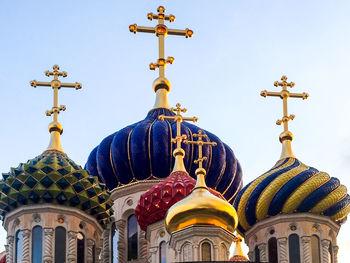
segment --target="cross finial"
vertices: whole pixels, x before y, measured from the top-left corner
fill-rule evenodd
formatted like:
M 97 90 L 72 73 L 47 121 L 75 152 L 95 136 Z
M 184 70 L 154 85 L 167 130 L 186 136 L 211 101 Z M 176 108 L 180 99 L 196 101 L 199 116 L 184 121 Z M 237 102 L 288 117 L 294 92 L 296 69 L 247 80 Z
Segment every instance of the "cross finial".
M 173 153 L 176 162 L 174 166 L 174 171 L 177 170 L 183 170 L 185 171 L 183 163 L 184 151 L 181 147 L 181 142 L 187 138 L 187 136 L 181 134 L 181 123 L 184 121 L 188 121 L 197 122 L 199 118 L 195 117 L 184 117 L 180 114 L 182 113 L 186 113 L 188 109 L 184 108 L 181 108 L 181 104 L 177 103 L 175 108 L 171 108 L 169 109 L 173 112 L 177 114 L 173 116 L 169 116 L 161 115 L 158 118 L 163 121 L 166 120 L 172 120 L 176 122 L 176 137 L 171 139 L 171 143 L 176 143 L 177 146 Z
M 153 85 L 154 91 L 162 98 L 157 98 L 154 108 L 162 108 L 160 107 L 168 108 L 168 103 L 166 97 L 167 93 L 166 92 L 169 92 L 171 87 L 169 81 L 165 77 L 165 68 L 167 64 L 172 64 L 174 61 L 174 57 L 169 57 L 165 58 L 164 51 L 164 40 L 167 35 L 173 35 L 184 36 L 188 38 L 193 36 L 193 31 L 187 28 L 185 30 L 173 29 L 168 28 L 164 23 L 165 21 L 174 22 L 175 20 L 175 16 L 171 14 L 169 15 L 165 15 L 165 9 L 163 6 L 159 6 L 157 10 L 158 14 L 148 13 L 147 18 L 152 21 L 154 19 L 158 21 L 158 25 L 154 27 L 150 27 L 138 26 L 137 24 L 133 24 L 129 26 L 129 31 L 135 34 L 138 32 L 149 33 L 153 33 L 158 37 L 159 41 L 159 57 L 155 63 L 150 63 L 149 67 L 151 71 L 152 70 L 159 69 L 159 77 L 154 81 Z M 166 91 L 161 94 L 158 94 L 157 91 L 163 89 Z
M 279 92 L 269 92 L 265 90 L 260 93 L 265 99 L 267 96 L 280 97 L 283 101 L 283 115 L 282 119 L 277 120 L 275 124 L 280 125 L 283 123 L 284 129 L 279 138 L 284 147 L 282 153 L 281 158 L 290 157 L 294 157 L 291 148 L 290 143 L 293 139 L 293 135 L 288 129 L 288 122 L 294 119 L 296 115 L 288 115 L 287 102 L 288 98 L 302 98 L 303 100 L 307 99 L 309 95 L 306 93 L 290 93 L 287 89 L 287 87 L 293 88 L 296 84 L 292 82 L 287 83 L 287 79 L 286 75 L 281 77 L 282 82 L 275 81 L 274 84 L 275 87 L 282 87 L 282 90 Z
M 63 152 L 59 140 L 59 135 L 63 133 L 63 129 L 61 125 L 58 121 L 58 114 L 62 111 L 66 111 L 66 106 L 62 105 L 58 106 L 58 90 L 63 87 L 66 88 L 70 88 L 81 89 L 82 87 L 81 83 L 76 82 L 74 83 L 62 83 L 57 77 L 67 77 L 67 72 L 63 71 L 59 73 L 59 68 L 58 64 L 53 66 L 53 71 L 48 71 L 50 70 L 45 71 L 45 75 L 49 77 L 53 75 L 53 80 L 50 82 L 39 82 L 35 80 L 30 81 L 30 85 L 35 88 L 38 86 L 42 86 L 51 87 L 53 90 L 53 107 L 49 110 L 46 111 L 46 115 L 49 116 L 53 115 L 53 122 L 49 126 L 49 131 L 51 134 L 51 141 L 48 150 L 58 150 Z

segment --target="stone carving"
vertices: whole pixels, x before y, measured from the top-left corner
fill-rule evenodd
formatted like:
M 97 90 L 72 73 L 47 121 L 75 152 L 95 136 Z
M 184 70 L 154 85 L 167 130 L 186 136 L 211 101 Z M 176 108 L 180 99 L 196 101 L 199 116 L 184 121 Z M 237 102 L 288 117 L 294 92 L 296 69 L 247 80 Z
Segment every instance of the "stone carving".
M 264 243 L 260 244 L 258 246 L 260 253 L 260 260 L 263 261 L 267 262 L 268 258 L 267 260 L 267 245 Z
M 68 234 L 68 263 L 76 263 L 77 261 L 77 235 L 75 232 L 71 231 L 69 231 Z
M 141 229 L 139 237 L 140 239 L 140 258 L 143 259 L 147 259 L 148 257 L 148 243 L 146 239 L 146 232 L 142 230 Z
M 23 242 L 22 247 L 22 262 L 25 263 L 29 263 L 31 262 L 30 257 L 30 244 L 31 240 L 30 239 L 30 235 L 31 231 L 27 229 L 25 229 L 23 230 L 22 231 Z
M 14 236 L 8 236 L 7 239 L 7 244 L 8 252 L 6 256 L 6 263 L 12 263 L 14 262 L 13 257 L 14 259 L 14 238 L 15 240 Z
M 46 263 L 52 263 L 53 261 L 53 237 L 54 229 L 52 228 L 44 228 L 44 235 L 43 254 L 43 262 Z
M 110 245 L 109 247 L 110 239 L 110 228 L 108 228 L 104 230 L 103 235 L 102 252 L 102 261 L 103 263 L 107 263 L 109 262 L 110 252 Z
M 279 246 L 278 253 L 278 258 L 280 263 L 288 263 L 287 246 L 287 238 L 279 238 L 278 241 L 278 248 Z
M 302 248 L 303 254 L 303 258 L 302 262 L 307 263 L 311 263 L 311 237 L 307 236 L 303 236 L 305 237 L 301 237 Z
M 94 254 L 93 251 L 95 242 L 91 239 L 88 239 L 87 242 L 87 263 L 93 263 L 94 261 L 93 256 L 94 258 Z
M 120 263 L 126 263 L 126 243 L 127 241 L 125 236 L 126 226 L 126 220 L 120 219 L 122 220 L 117 221 L 116 223 L 116 227 L 118 231 L 119 238 L 118 243 L 119 262 Z
M 330 241 L 328 240 L 323 240 L 321 241 L 322 249 L 322 263 L 330 263 L 330 256 L 329 249 Z

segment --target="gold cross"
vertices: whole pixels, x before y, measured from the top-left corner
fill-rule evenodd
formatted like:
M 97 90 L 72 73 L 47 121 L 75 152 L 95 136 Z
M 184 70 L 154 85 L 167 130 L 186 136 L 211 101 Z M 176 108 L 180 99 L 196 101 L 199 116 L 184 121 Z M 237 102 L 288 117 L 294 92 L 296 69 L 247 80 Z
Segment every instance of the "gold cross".
M 50 82 L 39 82 L 35 80 L 31 81 L 30 80 L 30 85 L 35 88 L 35 87 L 40 86 L 45 86 L 52 87 L 52 88 L 54 92 L 54 99 L 53 104 L 54 104 L 51 110 L 47 110 L 46 113 L 47 116 L 51 116 L 53 113 L 53 123 L 58 123 L 58 115 L 60 111 L 63 111 L 67 108 L 64 105 L 58 106 L 58 91 L 61 87 L 70 88 L 80 89 L 82 88 L 82 84 L 77 82 L 73 83 L 63 83 L 57 78 L 60 77 L 67 77 L 67 72 L 63 71 L 59 73 L 59 68 L 58 64 L 53 66 L 53 71 L 51 72 L 47 70 L 46 72 L 45 70 L 45 75 L 49 77 L 53 76 L 54 79 Z
M 159 57 L 156 63 L 151 63 L 149 67 L 152 71 L 159 67 L 159 77 L 164 78 L 165 73 L 164 71 L 166 64 L 172 64 L 174 60 L 172 56 L 165 59 L 164 52 L 164 38 L 168 35 L 175 35 L 184 36 L 188 38 L 193 36 L 193 31 L 187 28 L 184 30 L 174 29 L 170 29 L 164 25 L 164 21 L 175 22 L 175 16 L 171 14 L 169 15 L 165 15 L 165 9 L 163 6 L 159 6 L 157 10 L 158 14 L 148 13 L 147 18 L 152 21 L 154 19 L 158 19 L 158 24 L 154 27 L 147 27 L 139 26 L 135 24 L 129 26 L 129 30 L 135 34 L 138 32 L 149 33 L 154 33 L 158 37 L 159 41 Z
M 277 87 L 281 85 L 282 89 L 280 92 L 269 92 L 265 90 L 261 91 L 260 95 L 266 98 L 267 96 L 280 97 L 283 101 L 283 116 L 281 120 L 277 120 L 275 124 L 280 125 L 283 123 L 284 127 L 284 132 L 287 133 L 288 131 L 288 123 L 289 121 L 294 119 L 295 115 L 292 114 L 288 116 L 287 105 L 287 100 L 289 97 L 294 98 L 302 98 L 303 100 L 307 99 L 309 95 L 306 93 L 290 93 L 287 89 L 287 87 L 293 88 L 296 84 L 292 82 L 287 83 L 287 77 L 282 75 L 282 79 L 281 77 L 282 82 L 275 81 L 273 85 Z
M 203 145 L 208 145 L 215 146 L 218 144 L 215 142 L 209 142 L 203 141 L 203 138 L 207 138 L 208 136 L 201 131 L 203 130 L 198 130 L 198 132 L 197 134 L 193 134 L 193 137 L 199 138 L 195 141 L 184 140 L 184 143 L 187 144 L 193 144 L 198 146 L 198 159 L 194 161 L 195 164 L 199 163 L 199 168 L 203 168 L 203 162 L 208 158 L 202 155 L 202 149 Z
M 176 104 L 176 108 L 170 108 L 171 111 L 175 113 L 176 111 L 176 115 L 172 116 L 170 116 L 160 115 L 158 118 L 163 121 L 166 120 L 173 120 L 176 122 L 177 128 L 176 137 L 171 139 L 172 144 L 173 143 L 177 143 L 177 149 L 180 149 L 181 147 L 181 142 L 187 138 L 187 136 L 185 135 L 181 135 L 181 123 L 184 121 L 190 121 L 197 122 L 199 118 L 195 117 L 184 117 L 180 114 L 182 113 L 186 113 L 188 111 L 185 108 L 181 109 L 181 105 L 182 104 L 178 103 Z

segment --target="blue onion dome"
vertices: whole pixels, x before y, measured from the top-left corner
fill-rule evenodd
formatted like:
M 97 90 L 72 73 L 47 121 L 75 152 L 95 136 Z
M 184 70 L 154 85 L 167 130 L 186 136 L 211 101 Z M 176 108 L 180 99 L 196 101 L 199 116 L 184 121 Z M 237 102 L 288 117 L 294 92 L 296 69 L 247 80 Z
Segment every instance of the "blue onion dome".
M 306 212 L 326 216 L 340 224 L 344 222 L 350 210 L 350 198 L 344 185 L 341 185 L 339 180 L 334 177 L 330 177 L 327 173 L 318 171 L 317 169 L 307 166 L 294 157 L 288 157 L 280 160 L 268 171 L 247 185 L 240 191 L 235 200 L 234 205 L 238 213 L 239 221 L 238 230 L 243 234 L 258 222 L 267 218 L 280 214 L 304 213 Z
M 7 213 L 25 205 L 49 203 L 77 208 L 96 218 L 99 223 L 103 226 L 110 221 L 110 217 L 112 213 L 112 204 L 109 200 L 110 195 L 104 184 L 99 182 L 98 178 L 89 174 L 88 172 L 74 162 L 63 152 L 56 150 L 47 150 L 42 154 L 33 159 L 21 164 L 16 168 L 11 168 L 11 172 L 3 174 L 3 178 L 0 182 L 0 216 L 3 220 Z
M 85 167 L 92 175 L 97 176 L 103 181 L 110 190 L 138 181 L 160 179 L 166 178 L 172 171 L 174 164 L 174 159 L 172 153 L 175 147 L 171 142 L 171 138 L 176 138 L 176 122 L 169 120 L 162 121 L 157 118 L 161 115 L 172 116 L 175 114 L 166 107 L 155 107 L 148 114 L 144 120 L 128 126 L 106 137 L 91 153 Z M 232 203 L 235 196 L 242 186 L 242 172 L 241 167 L 232 150 L 216 136 L 208 131 L 204 131 L 208 136 L 208 140 L 217 143 L 217 147 L 203 146 L 203 153 L 208 159 L 204 162 L 203 167 L 208 171 L 206 180 L 207 185 L 222 194 L 228 201 Z M 197 149 L 192 145 L 182 144 L 182 147 L 185 152 L 184 162 L 186 169 L 193 178 L 195 178 L 195 171 L 199 166 L 192 163 L 197 155 Z M 181 126 L 181 133 L 186 135 L 191 140 L 193 140 L 192 134 L 198 132 L 201 128 L 187 122 L 183 122 Z

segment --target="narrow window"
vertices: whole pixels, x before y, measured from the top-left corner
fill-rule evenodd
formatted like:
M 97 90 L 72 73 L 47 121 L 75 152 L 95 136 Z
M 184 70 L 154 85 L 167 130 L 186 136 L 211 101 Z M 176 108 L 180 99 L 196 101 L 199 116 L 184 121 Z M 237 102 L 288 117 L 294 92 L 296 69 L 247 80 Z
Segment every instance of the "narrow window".
M 192 247 L 190 243 L 186 243 L 183 247 L 182 252 L 183 258 L 183 262 L 193 261 L 192 258 Z
M 318 236 L 314 235 L 312 235 L 311 238 L 312 257 L 312 262 L 315 263 L 319 263 L 321 262 L 320 255 L 320 241 Z
M 273 237 L 269 239 L 268 244 L 268 251 L 269 259 L 269 263 L 278 263 L 277 246 L 277 239 L 274 237 Z
M 300 247 L 299 236 L 296 234 L 291 234 L 289 237 L 289 261 L 295 263 L 300 263 Z
M 139 258 L 138 257 L 138 229 L 137 220 L 135 216 L 136 215 L 131 215 L 128 219 L 128 227 L 127 231 L 128 243 L 128 261 Z
M 211 261 L 211 247 L 210 243 L 206 242 L 203 242 L 201 246 L 202 261 Z
M 166 263 L 166 242 L 164 241 L 162 241 L 159 246 L 159 263 Z
M 77 235 L 77 262 L 85 262 L 85 238 L 84 236 L 80 231 Z
M 65 263 L 66 261 L 66 229 L 63 227 L 56 227 L 55 232 L 55 263 Z
M 112 263 L 118 263 L 118 231 L 116 227 L 115 223 L 112 224 L 111 233 L 111 247 Z
M 22 233 L 21 231 L 17 231 L 16 236 L 16 241 L 15 241 L 16 246 L 15 250 L 16 248 L 16 255 L 15 253 L 16 258 L 15 262 L 18 263 L 20 263 L 22 260 L 22 250 L 23 240 Z
M 255 258 L 255 262 L 260 262 L 260 251 L 257 245 L 256 245 L 254 249 Z
M 43 234 L 42 227 L 40 226 L 35 226 L 32 230 L 32 263 L 42 263 L 42 250 Z

